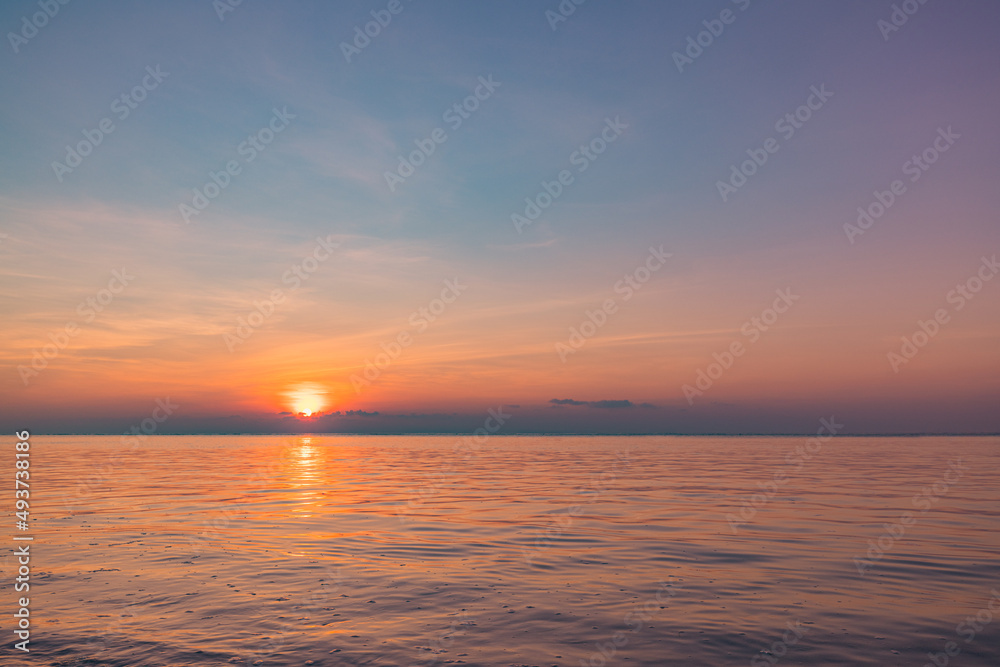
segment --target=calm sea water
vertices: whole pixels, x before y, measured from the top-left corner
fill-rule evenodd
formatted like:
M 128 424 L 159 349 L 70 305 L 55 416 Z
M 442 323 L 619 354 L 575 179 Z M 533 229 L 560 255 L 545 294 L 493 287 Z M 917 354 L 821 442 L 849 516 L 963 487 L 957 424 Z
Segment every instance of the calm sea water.
M 839 438 L 533 437 L 492 437 L 479 447 L 458 437 L 300 436 L 152 437 L 133 450 L 115 437 L 36 437 L 31 449 L 31 593 L 14 593 L 13 507 L 2 552 L 3 592 L 1 664 L 8 665 L 642 665 L 925 665 L 935 653 L 938 664 L 1000 666 L 1000 438 Z M 31 654 L 16 652 L 10 626 L 16 598 L 30 595 Z

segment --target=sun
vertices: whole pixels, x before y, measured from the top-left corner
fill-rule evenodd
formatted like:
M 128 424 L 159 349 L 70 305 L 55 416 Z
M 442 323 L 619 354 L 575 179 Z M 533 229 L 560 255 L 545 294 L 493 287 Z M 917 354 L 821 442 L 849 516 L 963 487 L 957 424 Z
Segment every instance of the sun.
M 293 412 L 308 417 L 320 412 L 327 406 L 327 391 L 323 386 L 316 383 L 301 383 L 292 387 L 284 393 L 290 404 Z

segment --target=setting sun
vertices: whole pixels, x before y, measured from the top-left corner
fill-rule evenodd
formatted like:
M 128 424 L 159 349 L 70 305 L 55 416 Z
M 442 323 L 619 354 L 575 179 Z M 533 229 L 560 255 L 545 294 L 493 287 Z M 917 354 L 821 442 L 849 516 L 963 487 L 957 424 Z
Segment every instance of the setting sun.
M 322 386 L 315 383 L 302 383 L 289 389 L 285 394 L 291 406 L 293 412 L 307 416 L 311 416 L 315 413 L 321 412 L 326 406 L 326 400 L 327 390 Z

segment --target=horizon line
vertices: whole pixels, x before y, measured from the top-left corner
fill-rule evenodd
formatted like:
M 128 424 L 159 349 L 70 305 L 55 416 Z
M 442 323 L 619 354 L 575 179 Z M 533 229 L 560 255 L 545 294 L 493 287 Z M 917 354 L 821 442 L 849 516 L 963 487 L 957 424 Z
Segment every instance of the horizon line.
M 537 432 L 527 431 L 512 433 L 493 433 L 486 437 L 582 437 L 777 437 L 815 437 L 816 433 L 769 433 L 757 432 L 735 433 L 682 433 L 660 432 L 644 433 L 552 432 Z M 382 432 L 376 431 L 354 432 L 250 432 L 221 431 L 216 432 L 166 433 L 140 434 L 146 437 L 213 436 L 229 435 L 268 436 L 473 436 L 468 431 L 461 431 L 422 432 L 418 431 L 400 432 Z M 971 432 L 912 432 L 888 433 L 864 433 L 836 434 L 834 438 L 857 437 L 999 437 L 1000 432 L 975 433 Z M 36 432 L 32 431 L 30 436 L 128 436 L 133 437 L 139 434 L 123 433 Z

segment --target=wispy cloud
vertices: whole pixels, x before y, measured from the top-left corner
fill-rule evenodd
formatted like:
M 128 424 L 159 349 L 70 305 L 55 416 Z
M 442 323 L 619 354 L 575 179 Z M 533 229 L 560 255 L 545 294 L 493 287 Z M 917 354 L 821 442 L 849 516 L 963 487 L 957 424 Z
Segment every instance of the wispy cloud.
M 610 400 L 582 401 L 571 399 L 552 399 L 548 402 L 554 406 L 583 406 L 591 408 L 604 409 L 611 409 L 646 408 L 654 408 L 658 406 L 646 402 L 637 404 L 629 400 Z

